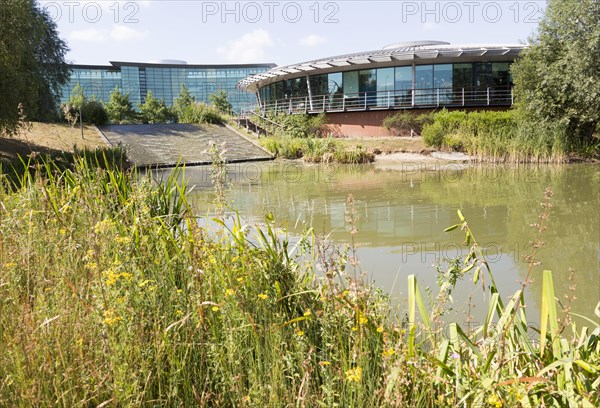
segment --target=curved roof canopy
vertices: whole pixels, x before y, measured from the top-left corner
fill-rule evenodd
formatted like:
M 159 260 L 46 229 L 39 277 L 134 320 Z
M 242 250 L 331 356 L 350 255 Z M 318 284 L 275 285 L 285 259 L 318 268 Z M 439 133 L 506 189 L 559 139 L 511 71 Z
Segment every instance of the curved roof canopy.
M 238 82 L 236 88 L 255 93 L 262 86 L 283 80 L 302 76 L 361 69 L 379 68 L 388 66 L 411 65 L 414 60 L 417 64 L 457 62 L 461 59 L 473 61 L 481 61 L 508 60 L 513 59 L 527 46 L 519 44 L 462 44 L 458 45 L 440 41 L 416 41 L 391 44 L 380 50 L 362 52 L 331 57 L 280 67 L 276 67 L 268 71 L 250 76 Z

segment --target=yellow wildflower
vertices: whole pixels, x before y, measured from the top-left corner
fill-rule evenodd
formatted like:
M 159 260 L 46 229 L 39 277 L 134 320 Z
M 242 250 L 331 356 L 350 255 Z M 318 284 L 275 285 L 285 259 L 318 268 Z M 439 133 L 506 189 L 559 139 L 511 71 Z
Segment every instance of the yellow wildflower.
M 382 333 L 384 330 L 383 326 L 378 326 L 380 327 L 377 327 L 376 331 L 379 333 Z
M 363 313 L 359 313 L 359 320 L 358 318 L 359 325 L 363 325 L 367 323 L 368 323 L 368 319 Z
M 238 277 L 236 280 L 241 283 L 242 281 L 243 283 L 243 277 Z
M 14 268 L 18 265 L 17 264 L 12 262 L 8 263 L 6 263 L 4 264 L 5 268 L 9 269 Z
M 115 238 L 115 242 L 119 244 L 126 244 L 130 243 L 131 239 L 128 237 L 123 237 L 119 235 L 118 234 Z
M 294 332 L 296 335 L 300 337 L 304 335 L 305 334 L 304 331 L 303 331 L 299 329 L 295 329 Z
M 266 300 L 268 297 L 268 295 L 264 293 L 262 293 L 258 295 L 258 298 L 262 300 Z
M 355 367 L 357 368 L 350 369 L 346 371 L 346 380 L 350 382 L 354 382 L 358 383 L 361 381 L 362 377 L 362 368 L 360 367 Z
M 183 314 L 182 310 L 177 310 L 176 313 L 177 316 L 181 316 Z
M 318 364 L 323 367 L 331 365 L 331 362 L 329 361 L 320 361 Z
M 348 290 L 344 290 L 341 295 L 342 297 L 346 297 L 350 295 L 350 291 Z
M 385 357 L 389 357 L 395 354 L 395 350 L 391 348 L 388 349 L 383 351 L 382 354 Z
M 303 316 L 306 317 L 311 316 L 312 313 L 310 309 L 308 309 L 308 310 L 304 312 Z
M 488 397 L 487 401 L 490 405 L 495 407 L 497 408 L 501 408 L 503 405 L 502 400 L 495 394 L 493 394 Z
M 66 234 L 66 230 L 63 228 L 62 227 L 59 231 L 60 236 L 61 235 L 65 235 Z
M 358 329 L 358 327 L 354 326 L 350 329 L 353 331 L 357 331 Z
M 103 314 L 104 320 L 103 318 L 103 323 L 108 326 L 111 326 L 117 323 L 123 319 L 119 316 L 117 314 L 113 309 L 108 309 L 110 310 L 106 310 Z
M 226 288 L 225 295 L 227 296 L 231 296 L 235 295 L 235 291 L 232 289 L 228 288 L 227 290 Z
M 217 312 L 219 309 L 219 307 L 215 305 L 215 306 L 212 307 L 212 311 L 215 312 Z
M 85 264 L 84 267 L 86 269 L 94 270 L 97 269 L 97 263 L 95 262 L 89 262 Z

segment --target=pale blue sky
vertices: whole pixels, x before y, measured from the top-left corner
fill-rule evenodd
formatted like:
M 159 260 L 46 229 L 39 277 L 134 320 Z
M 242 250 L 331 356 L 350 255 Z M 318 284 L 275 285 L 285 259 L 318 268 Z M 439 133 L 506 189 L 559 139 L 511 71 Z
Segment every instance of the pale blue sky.
M 57 23 L 60 34 L 67 41 L 70 48 L 68 61 L 80 64 L 108 64 L 109 60 L 144 62 L 163 59 L 174 59 L 201 64 L 248 63 L 272 62 L 283 65 L 346 53 L 379 49 L 391 43 L 415 40 L 441 40 L 460 44 L 483 43 L 523 43 L 534 31 L 546 5 L 546 1 L 467 1 L 218 1 L 187 1 L 39 0 Z

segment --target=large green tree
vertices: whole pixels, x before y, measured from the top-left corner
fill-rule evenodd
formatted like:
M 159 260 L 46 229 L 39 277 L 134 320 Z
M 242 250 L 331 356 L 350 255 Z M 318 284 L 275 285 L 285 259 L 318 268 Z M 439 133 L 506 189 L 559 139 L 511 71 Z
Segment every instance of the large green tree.
M 106 105 L 106 109 L 110 120 L 114 122 L 120 122 L 126 120 L 131 119 L 135 117 L 135 113 L 129 94 L 120 92 L 119 88 L 115 87 L 111 92 L 108 103 Z
M 184 112 L 195 102 L 195 98 L 189 92 L 185 84 L 182 84 L 181 90 L 179 96 L 174 100 L 173 107 L 173 111 L 177 116 L 179 121 L 180 120 Z
M 149 123 L 163 123 L 167 121 L 171 118 L 171 115 L 168 108 L 167 108 L 163 99 L 159 99 L 154 96 L 151 90 L 149 90 L 145 98 L 145 102 L 139 106 L 140 115 L 143 121 Z
M 19 119 L 18 105 L 22 104 L 26 115 L 32 119 L 46 119 L 56 115 L 60 88 L 69 78 L 69 69 L 64 59 L 69 47 L 59 38 L 56 26 L 47 12 L 40 7 L 35 0 L 0 0 L 0 132 L 12 133 L 16 128 Z
M 549 0 L 544 18 L 540 22 L 537 34 L 532 38 L 530 47 L 524 51 L 521 58 L 512 66 L 518 110 L 529 120 L 543 125 L 560 123 L 565 127 L 570 143 L 577 144 L 592 142 L 593 133 L 600 120 L 600 0 Z

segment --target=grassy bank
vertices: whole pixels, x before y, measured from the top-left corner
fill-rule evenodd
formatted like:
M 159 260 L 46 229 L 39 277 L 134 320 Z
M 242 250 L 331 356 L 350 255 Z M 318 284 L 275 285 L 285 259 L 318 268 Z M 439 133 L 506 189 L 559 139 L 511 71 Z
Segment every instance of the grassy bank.
M 471 112 L 442 110 L 433 114 L 433 119 L 423 125 L 422 134 L 424 142 L 428 145 L 438 148 L 466 152 L 480 162 L 499 162 L 520 163 L 527 162 L 540 163 L 544 162 L 557 163 L 567 162 L 572 159 L 597 159 L 600 155 L 600 137 L 590 144 L 573 144 L 572 139 L 568 137 L 565 126 L 559 123 L 553 123 L 542 126 L 529 124 L 526 120 L 520 119 L 514 110 L 498 112 L 492 111 Z
M 259 139 L 260 144 L 272 153 L 277 157 L 289 159 L 295 159 L 302 158 L 304 161 L 314 163 L 340 163 L 353 164 L 370 163 L 374 161 L 374 154 L 368 151 L 361 145 L 348 146 L 343 144 L 338 141 L 331 138 L 302 138 L 280 137 L 268 137 Z
M 216 218 L 217 227 L 202 228 L 186 200 L 185 186 L 175 183 L 178 173 L 159 184 L 119 169 L 100 170 L 77 158 L 76 168 L 57 173 L 39 167 L 36 178 L 25 173 L 21 187 L 14 192 L 3 177 L 0 194 L 0 406 L 158 406 L 400 406 L 598 406 L 600 330 L 592 321 L 590 328 L 578 328 L 558 314 L 550 272 L 543 272 L 544 289 L 541 333 L 528 332 L 524 288 L 509 297 L 499 295 L 481 252 L 462 214 L 457 221 L 470 249 L 468 258 L 454 261 L 440 273 L 440 292 L 428 303 L 413 275 L 409 277 L 409 300 L 400 320 L 393 319 L 389 299 L 362 282 L 352 247 L 340 249 L 308 232 L 293 246 L 271 217 L 254 227 L 233 216 Z M 454 285 L 464 275 L 485 281 L 490 301 L 487 319 L 481 327 L 468 331 L 455 324 L 446 326 L 441 321 Z M 353 235 L 356 213 L 350 196 L 345 217 Z M 548 198 L 539 230 L 543 230 L 549 207 Z

